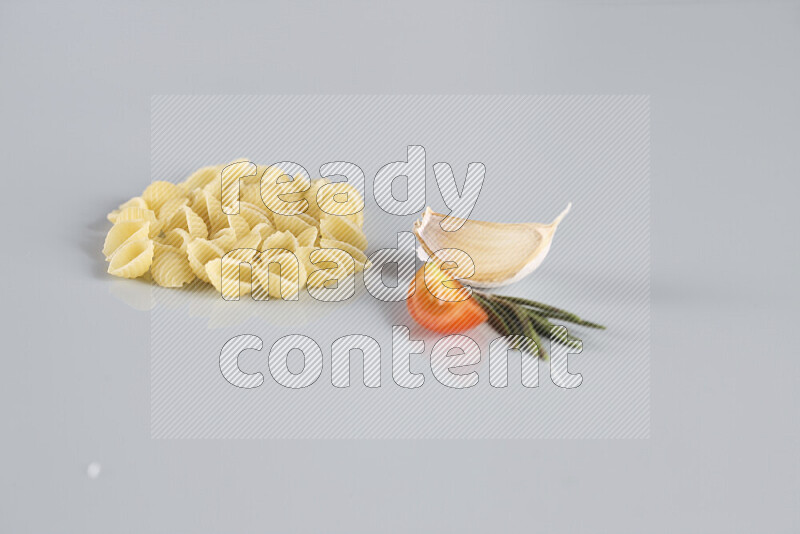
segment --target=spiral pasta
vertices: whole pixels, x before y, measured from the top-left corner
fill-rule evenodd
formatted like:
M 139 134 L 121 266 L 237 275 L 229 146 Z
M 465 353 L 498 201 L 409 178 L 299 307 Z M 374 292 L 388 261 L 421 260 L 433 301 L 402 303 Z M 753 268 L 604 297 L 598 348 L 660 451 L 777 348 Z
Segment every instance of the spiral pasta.
M 245 160 L 237 160 L 234 170 L 241 175 L 238 204 L 228 187 L 225 192 L 226 209 L 222 210 L 220 177 L 225 165 L 211 166 L 199 169 L 178 185 L 161 180 L 151 183 L 142 194 L 127 201 L 108 214 L 108 220 L 113 223 L 105 239 L 102 250 L 109 264 L 108 272 L 115 276 L 134 278 L 150 273 L 151 280 L 161 287 L 178 288 L 200 281 L 210 284 L 229 301 L 249 293 L 258 300 L 271 298 L 296 299 L 301 288 L 308 285 L 310 291 L 328 287 L 337 279 L 342 279 L 364 269 L 368 262 L 366 254 L 367 240 L 363 230 L 363 199 L 356 189 L 345 183 L 332 183 L 327 179 L 310 180 L 300 172 L 291 181 L 279 168 L 259 166 L 257 175 L 244 175 L 256 168 Z

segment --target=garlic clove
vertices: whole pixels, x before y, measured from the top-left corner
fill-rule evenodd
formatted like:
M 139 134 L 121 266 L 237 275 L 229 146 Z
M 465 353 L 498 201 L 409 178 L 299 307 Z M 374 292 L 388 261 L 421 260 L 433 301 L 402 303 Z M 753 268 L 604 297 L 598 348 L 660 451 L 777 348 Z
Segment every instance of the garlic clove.
M 448 216 L 434 212 L 428 207 L 424 213 L 422 219 L 415 222 L 413 230 L 421 245 L 420 257 L 425 260 L 440 249 L 456 249 L 467 253 L 474 261 L 475 273 L 470 277 L 460 281 L 474 287 L 486 288 L 503 286 L 517 281 L 531 273 L 540 266 L 550 249 L 553 237 L 559 224 L 570 209 L 571 203 L 550 224 L 536 223 L 500 223 L 466 220 L 459 230 L 452 232 L 445 232 L 440 223 Z

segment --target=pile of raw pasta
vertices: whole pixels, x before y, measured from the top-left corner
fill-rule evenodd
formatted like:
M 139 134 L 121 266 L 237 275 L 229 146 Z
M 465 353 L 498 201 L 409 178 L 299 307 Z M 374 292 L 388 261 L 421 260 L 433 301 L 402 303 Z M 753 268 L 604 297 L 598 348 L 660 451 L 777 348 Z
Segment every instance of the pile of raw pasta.
M 241 178 L 238 214 L 230 215 L 222 207 L 222 170 L 237 164 L 201 168 L 179 184 L 162 181 L 152 182 L 139 197 L 134 197 L 109 214 L 108 218 L 113 224 L 105 240 L 103 251 L 109 264 L 108 272 L 116 277 L 135 278 L 148 274 L 155 283 L 164 287 L 182 287 L 198 279 L 211 284 L 225 295 L 234 285 L 244 295 L 260 286 L 268 292 L 268 297 L 293 297 L 302 286 L 319 287 L 332 278 L 342 278 L 365 268 L 367 240 L 363 232 L 363 197 L 348 183 L 332 183 L 325 179 L 313 180 L 297 176 L 287 185 L 287 177 L 273 167 L 259 167 L 255 175 Z M 234 260 L 235 270 L 224 268 L 223 257 Z M 267 207 L 270 199 L 285 208 L 274 210 Z M 269 268 L 277 263 L 281 269 Z

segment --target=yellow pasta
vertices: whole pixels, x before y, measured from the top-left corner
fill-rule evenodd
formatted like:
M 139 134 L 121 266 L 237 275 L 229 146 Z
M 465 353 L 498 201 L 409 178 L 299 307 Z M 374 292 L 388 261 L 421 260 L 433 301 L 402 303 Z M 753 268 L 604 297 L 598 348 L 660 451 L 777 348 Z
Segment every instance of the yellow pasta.
M 367 241 L 363 231 L 363 197 L 348 183 L 331 183 L 328 179 L 309 180 L 307 176 L 291 178 L 277 168 L 260 166 L 254 175 L 242 176 L 255 168 L 243 158 L 232 163 L 225 200 L 228 212 L 236 211 L 235 181 L 239 180 L 238 214 L 224 213 L 221 202 L 223 165 L 200 168 L 180 184 L 161 181 L 152 182 L 141 195 L 121 204 L 107 216 L 112 225 L 102 246 L 110 274 L 134 279 L 149 272 L 152 282 L 163 287 L 180 288 L 198 279 L 210 284 L 228 300 L 251 293 L 255 299 L 280 298 L 295 300 L 302 286 L 317 290 L 363 269 L 368 262 L 365 252 Z
M 246 248 L 241 248 L 230 252 L 221 258 L 214 258 L 205 265 L 207 275 L 211 284 L 221 293 L 226 300 L 236 300 L 241 296 L 249 294 L 251 290 L 252 272 L 252 264 L 257 253 L 256 249 Z
M 143 192 L 142 197 L 147 204 L 148 208 L 153 210 L 158 214 L 160 209 L 169 202 L 181 199 L 186 197 L 186 190 L 182 187 L 172 183 L 164 181 L 154 181 Z
M 318 220 L 324 215 L 324 212 L 321 210 L 317 200 L 319 190 L 325 185 L 330 183 L 330 180 L 322 178 L 312 181 L 308 190 L 305 192 L 304 197 L 309 206 L 305 213 Z
M 314 227 L 310 227 L 300 233 L 296 236 L 298 244 L 298 247 L 313 247 L 317 244 L 319 232 L 318 228 Z
M 207 191 L 201 189 L 196 191 L 191 206 L 192 210 L 202 218 L 206 224 L 210 233 L 214 233 L 227 226 L 226 214 L 222 211 L 220 201 Z
M 181 229 L 186 231 L 191 238 L 208 238 L 208 228 L 204 220 L 187 206 L 183 205 L 175 211 L 169 219 L 163 224 L 163 231 L 166 233 L 175 229 Z
M 252 249 L 257 250 L 260 245 L 263 241 L 263 238 L 258 228 L 253 228 L 248 234 L 241 238 L 237 240 L 235 244 L 234 249 Z
M 149 232 L 151 238 L 159 235 L 163 225 L 157 218 L 155 212 L 146 208 L 136 207 L 128 207 L 121 210 L 116 214 L 114 223 L 127 222 L 150 222 Z
M 188 245 L 194 238 L 185 230 L 181 228 L 177 228 L 170 230 L 155 240 L 160 243 L 178 248 L 185 253 Z
M 245 202 L 251 205 L 264 206 L 261 195 L 260 182 L 256 182 L 254 183 L 245 183 L 241 185 L 240 194 L 240 203 Z
M 107 235 L 104 243 L 103 252 L 108 261 L 122 246 L 131 241 L 145 240 L 149 238 L 150 223 L 147 221 L 137 220 L 135 221 L 122 221 L 115 224 L 111 229 Z
M 260 209 L 255 205 L 242 201 L 240 204 L 240 208 L 239 215 L 246 220 L 248 224 L 252 227 L 262 223 L 267 223 L 272 225 L 273 221 L 266 212 L 266 208 L 262 205 L 262 209 Z
M 324 217 L 325 214 L 343 217 L 355 223 L 359 228 L 363 227 L 363 211 L 365 206 L 363 197 L 360 194 L 352 185 L 344 182 L 325 184 L 317 193 L 317 200 L 319 208 L 321 212 L 320 218 Z
M 116 223 L 120 212 L 128 208 L 137 208 L 148 209 L 147 204 L 142 197 L 135 197 L 122 204 L 116 209 L 111 212 L 107 215 L 107 219 L 112 223 Z
M 192 282 L 196 277 L 190 266 L 186 252 L 180 248 L 155 242 L 154 247 L 154 252 L 152 264 L 150 268 L 153 281 L 163 287 L 177 288 Z
M 240 215 L 226 215 L 227 228 L 229 228 L 233 230 L 236 237 L 240 239 L 245 236 L 250 232 L 250 226 L 245 218 Z
M 253 178 L 257 176 L 257 169 L 255 165 L 245 159 L 230 164 L 224 168 L 221 174 L 220 186 L 221 194 L 220 200 L 224 211 L 229 214 L 235 213 L 234 211 L 240 199 L 240 186 L 243 181 L 248 178 Z
M 252 227 L 251 232 L 257 232 L 260 236 L 262 241 L 277 231 L 275 229 L 270 223 L 259 223 Z
M 138 239 L 140 240 L 127 241 L 113 253 L 110 259 L 108 270 L 109 273 L 115 276 L 127 278 L 136 278 L 145 274 L 149 269 L 152 262 L 154 250 L 154 244 L 152 240 L 148 239 Z
M 214 181 L 209 183 L 202 188 L 203 191 L 217 200 L 221 202 L 221 185 L 218 179 Z
M 306 270 L 295 255 L 281 250 L 269 250 L 260 253 L 260 256 L 253 267 L 253 277 L 256 285 L 252 290 L 254 297 L 259 300 L 270 298 L 289 300 L 296 300 L 300 289 L 306 283 Z
M 275 228 L 279 231 L 288 231 L 296 236 L 308 229 L 313 228 L 316 225 L 307 219 L 305 220 L 298 215 L 292 216 L 287 216 L 278 214 L 274 214 L 274 222 Z
M 224 253 L 232 250 L 235 246 L 238 240 L 234 229 L 230 228 L 224 228 L 211 236 L 210 241 L 221 248 Z
M 189 203 L 189 199 L 185 197 L 180 197 L 178 198 L 173 198 L 168 200 L 159 207 L 156 211 L 156 215 L 159 220 L 165 221 L 172 217 L 174 214 Z
M 207 263 L 216 258 L 221 258 L 225 252 L 219 245 L 206 239 L 199 238 L 193 240 L 188 244 L 186 252 L 191 269 L 197 277 L 207 283 L 210 283 L 205 267 Z
M 287 231 L 279 231 L 274 233 L 265 239 L 264 239 L 261 250 L 282 249 L 291 252 L 296 251 L 299 245 L 297 238 L 291 233 Z
M 304 212 L 309 208 L 309 203 L 304 197 L 311 184 L 307 177 L 298 175 L 293 178 L 287 175 L 282 171 L 274 167 L 269 167 L 264 173 L 260 185 L 262 201 L 273 213 L 285 215 L 293 215 Z

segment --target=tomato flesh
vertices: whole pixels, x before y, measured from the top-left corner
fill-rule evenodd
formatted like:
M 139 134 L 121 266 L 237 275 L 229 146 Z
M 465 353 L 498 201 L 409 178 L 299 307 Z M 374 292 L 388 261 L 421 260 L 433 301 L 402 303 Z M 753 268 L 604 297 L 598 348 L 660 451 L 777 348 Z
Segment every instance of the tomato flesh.
M 407 307 L 411 316 L 418 324 L 427 329 L 438 333 L 449 334 L 465 331 L 481 324 L 488 319 L 487 314 L 473 298 L 458 302 L 449 302 L 441 300 L 432 294 L 425 283 L 424 274 L 425 268 L 424 266 L 416 273 L 415 280 L 416 287 L 412 296 L 407 299 Z M 451 280 L 450 285 L 456 285 L 459 283 Z

